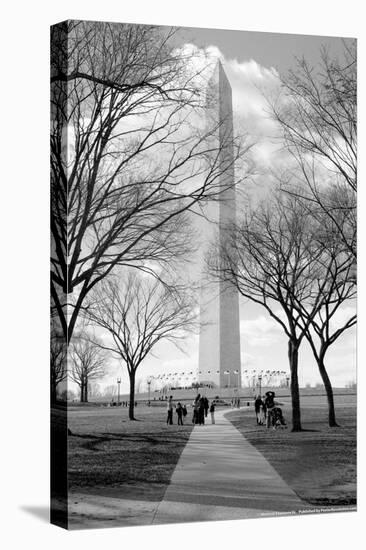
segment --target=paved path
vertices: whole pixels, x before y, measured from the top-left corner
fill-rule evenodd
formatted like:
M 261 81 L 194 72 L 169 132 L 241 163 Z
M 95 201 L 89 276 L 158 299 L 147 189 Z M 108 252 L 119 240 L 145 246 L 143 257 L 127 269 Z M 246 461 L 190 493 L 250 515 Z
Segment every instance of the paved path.
M 308 507 L 284 481 L 259 451 L 249 443 L 224 415 L 228 411 L 218 411 L 215 424 L 195 427 L 177 465 L 163 499 L 159 505 L 152 521 L 154 523 L 163 523 L 246 518 L 280 514 L 295 513 Z
M 293 513 L 310 507 L 299 498 L 265 459 L 223 415 L 230 411 L 225 410 L 216 412 L 216 424 L 201 426 L 195 426 L 177 464 L 169 485 L 161 502 L 131 500 L 94 495 L 74 494 L 69 497 L 69 507 L 70 529 L 130 525 L 138 525 L 217 520 L 241 519 Z

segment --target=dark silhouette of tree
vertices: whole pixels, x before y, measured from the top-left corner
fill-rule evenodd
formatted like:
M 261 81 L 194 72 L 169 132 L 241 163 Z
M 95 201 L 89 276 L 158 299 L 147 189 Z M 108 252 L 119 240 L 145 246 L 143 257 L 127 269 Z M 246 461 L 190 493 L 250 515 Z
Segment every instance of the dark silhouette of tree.
M 301 417 L 298 378 L 298 358 L 300 346 L 305 337 L 309 342 L 318 366 L 327 394 L 330 426 L 336 426 L 334 403 L 332 386 L 325 365 L 325 355 L 329 348 L 345 331 L 356 323 L 356 315 L 352 313 L 345 319 L 337 320 L 337 313 L 341 312 L 342 305 L 355 297 L 354 259 L 345 248 L 344 243 L 328 217 L 323 215 L 323 223 L 310 212 L 307 202 L 295 194 L 278 191 L 251 209 L 247 211 L 241 223 L 228 227 L 227 238 L 219 249 L 220 256 L 216 250 L 209 259 L 209 266 L 212 273 L 236 287 L 243 296 L 265 307 L 270 316 L 280 324 L 288 338 L 288 354 L 291 376 L 292 416 L 293 431 L 301 431 Z
M 328 216 L 350 254 L 356 259 L 356 202 L 357 180 L 357 53 L 355 40 L 347 39 L 344 43 L 343 56 L 339 59 L 332 59 L 326 49 L 322 50 L 321 63 L 313 68 L 305 59 L 299 59 L 296 68 L 283 78 L 279 100 L 271 103 L 271 110 L 275 119 L 280 125 L 285 146 L 296 161 L 298 184 L 296 193 L 306 199 L 314 215 L 317 211 L 320 217 Z M 291 176 L 292 193 L 294 176 L 292 171 Z
M 63 334 L 58 334 L 52 331 L 51 335 L 50 348 L 50 377 L 51 399 L 51 403 L 55 403 L 57 399 L 57 388 L 60 383 L 66 380 L 67 376 L 67 348 Z
M 226 237 L 208 259 L 209 268 L 212 274 L 238 289 L 242 296 L 264 307 L 268 313 L 283 329 L 288 339 L 288 356 L 291 375 L 292 421 L 292 431 L 302 431 L 298 374 L 298 359 L 300 346 L 307 332 L 309 325 L 319 306 L 319 300 L 313 298 L 313 273 L 321 253 L 316 245 L 311 229 L 310 216 L 308 210 L 297 197 L 276 193 L 253 207 L 248 207 L 241 221 L 227 228 Z M 307 319 L 300 315 L 296 308 L 297 303 L 312 304 Z
M 134 421 L 135 383 L 137 370 L 140 365 L 156 345 L 163 340 L 173 341 L 177 345 L 186 336 L 187 332 L 194 330 L 196 324 L 197 312 L 195 300 L 191 292 L 179 285 L 162 285 L 160 281 L 150 276 L 143 277 L 136 272 L 130 271 L 127 276 L 121 277 L 120 282 L 116 279 L 103 281 L 93 293 L 90 305 L 85 310 L 85 316 L 91 323 L 104 329 L 110 336 L 110 343 L 105 342 L 97 344 L 103 349 L 111 352 L 121 359 L 127 368 L 130 384 L 129 409 L 129 418 Z
M 325 216 L 323 224 L 319 224 L 314 232 L 314 242 L 318 249 L 323 251 L 318 259 L 316 268 L 312 274 L 312 295 L 309 301 L 299 301 L 295 295 L 295 306 L 305 325 L 309 321 L 305 335 L 309 343 L 318 366 L 326 392 L 328 404 L 328 422 L 330 427 L 337 427 L 332 384 L 325 365 L 326 355 L 329 349 L 344 332 L 356 324 L 357 320 L 356 310 L 341 310 L 344 303 L 352 302 L 356 296 L 356 282 L 354 260 L 345 249 L 343 241 L 339 239 L 339 234 L 334 226 Z M 315 316 L 311 305 L 315 301 L 318 305 L 318 310 Z
M 80 402 L 88 402 L 88 389 L 90 381 L 103 377 L 105 373 L 106 354 L 96 343 L 91 341 L 86 334 L 75 338 L 69 352 L 70 356 L 70 378 L 80 387 Z
M 338 312 L 344 302 L 356 296 L 357 223 L 357 60 L 356 41 L 347 38 L 344 42 L 343 54 L 340 58 L 332 59 L 327 50 L 323 48 L 320 65 L 313 67 L 304 59 L 298 60 L 296 68 L 282 79 L 281 94 L 278 102 L 271 102 L 272 114 L 281 127 L 284 144 L 295 161 L 295 168 L 291 167 L 279 176 L 282 189 L 302 199 L 309 210 L 323 240 L 319 247 L 324 247 L 322 280 L 326 272 L 329 282 L 326 288 L 321 285 L 323 308 L 313 319 L 306 334 L 319 368 L 327 394 L 330 426 L 337 426 L 332 387 L 324 362 L 327 350 L 345 331 L 356 323 L 356 315 L 352 314 L 341 322 L 336 322 Z M 308 319 L 307 303 L 298 303 L 298 313 Z M 315 282 L 313 289 L 315 296 L 320 290 Z M 319 236 L 314 233 L 314 240 Z
M 162 264 L 166 267 L 189 250 L 188 234 L 182 231 L 186 224 L 186 213 L 191 211 L 201 202 L 217 198 L 224 186 L 220 175 L 231 168 L 241 152 L 237 146 L 232 160 L 223 163 L 221 153 L 227 144 L 214 139 L 219 129 L 218 122 L 206 118 L 205 99 L 198 81 L 200 74 L 190 69 L 190 61 L 170 45 L 174 31 L 150 26 L 70 21 L 53 27 L 51 46 L 51 203 L 52 252 L 51 291 L 53 308 L 57 313 L 67 343 L 71 340 L 79 314 L 87 296 L 116 266 L 131 266 L 146 270 L 148 265 Z

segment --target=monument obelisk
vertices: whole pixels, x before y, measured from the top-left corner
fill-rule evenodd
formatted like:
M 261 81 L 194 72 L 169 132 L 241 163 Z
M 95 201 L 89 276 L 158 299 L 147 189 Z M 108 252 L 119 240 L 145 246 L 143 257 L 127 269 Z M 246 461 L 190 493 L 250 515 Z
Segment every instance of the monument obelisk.
M 223 281 L 211 281 L 203 262 L 201 280 L 200 311 L 199 356 L 199 381 L 211 380 L 220 387 L 231 386 L 241 387 L 239 295 L 237 290 Z M 202 248 L 203 257 L 211 243 L 213 235 L 218 232 L 218 239 L 221 244 L 225 241 L 228 223 L 235 221 L 236 215 L 236 193 L 234 183 L 234 158 L 232 92 L 231 87 L 220 61 L 219 60 L 209 84 L 208 93 L 209 103 L 208 108 L 218 122 L 218 133 L 220 180 L 220 186 L 222 190 L 219 200 L 208 206 L 208 217 L 211 221 L 206 224 L 206 229 L 203 233 L 205 241 Z

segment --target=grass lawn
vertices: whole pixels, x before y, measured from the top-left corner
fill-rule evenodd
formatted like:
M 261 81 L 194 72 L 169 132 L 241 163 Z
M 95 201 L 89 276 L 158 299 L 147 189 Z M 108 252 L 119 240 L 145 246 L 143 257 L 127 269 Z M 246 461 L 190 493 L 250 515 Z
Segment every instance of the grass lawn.
M 328 428 L 326 420 L 327 412 L 325 404 L 316 405 L 313 400 L 303 400 L 302 415 L 302 424 L 305 431 L 298 433 L 292 433 L 291 428 L 284 430 L 275 430 L 256 425 L 254 411 L 241 411 L 230 413 L 227 417 L 240 432 L 259 450 L 288 484 L 302 499 L 314 505 L 328 506 L 352 504 L 356 503 L 356 407 L 340 401 L 336 408 L 337 420 L 341 427 L 337 428 Z M 286 419 L 290 420 L 290 411 L 288 407 L 283 407 Z
M 182 451 L 190 435 L 192 428 L 190 411 L 185 419 L 186 426 L 177 426 L 177 415 L 174 413 L 174 426 L 166 426 L 166 407 L 153 407 L 137 406 L 136 411 L 137 421 L 129 421 L 127 408 L 76 407 L 68 409 L 68 424 L 73 434 L 68 440 L 68 466 L 70 491 L 78 491 L 109 496 L 157 501 L 161 500 Z

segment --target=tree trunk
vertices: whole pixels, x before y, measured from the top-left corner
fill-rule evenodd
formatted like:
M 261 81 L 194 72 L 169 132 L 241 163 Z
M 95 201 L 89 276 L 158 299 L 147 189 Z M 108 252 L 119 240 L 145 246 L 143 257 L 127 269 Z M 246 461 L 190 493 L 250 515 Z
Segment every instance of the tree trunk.
M 298 379 L 298 343 L 289 340 L 288 347 L 288 353 L 291 376 L 291 382 L 290 386 L 291 390 L 292 408 L 292 431 L 297 432 L 302 431 L 301 421 L 300 400 L 299 388 Z
M 134 413 L 135 390 L 135 372 L 132 368 L 129 372 L 130 383 L 129 404 L 129 419 L 131 420 L 135 420 Z
M 324 355 L 326 354 L 321 352 L 317 360 L 319 371 L 320 372 L 325 389 L 327 397 L 328 405 L 328 421 L 330 427 L 337 427 L 339 426 L 336 421 L 334 401 L 332 385 L 324 364 Z
M 80 402 L 83 403 L 85 402 L 85 385 L 83 380 L 80 385 Z
M 51 404 L 52 404 L 56 403 L 57 399 L 57 385 L 55 381 L 51 377 Z
M 84 402 L 88 403 L 88 380 L 89 379 L 85 378 L 84 387 Z

